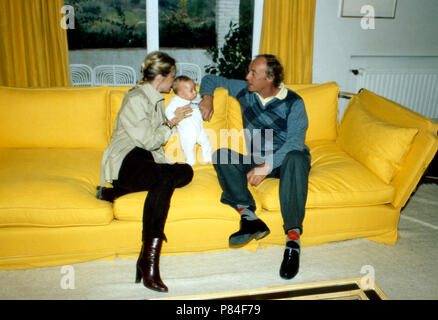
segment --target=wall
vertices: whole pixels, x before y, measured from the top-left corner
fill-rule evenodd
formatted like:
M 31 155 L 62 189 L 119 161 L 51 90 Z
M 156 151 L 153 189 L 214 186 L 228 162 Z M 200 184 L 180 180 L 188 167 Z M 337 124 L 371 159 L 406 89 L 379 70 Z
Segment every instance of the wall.
M 339 18 L 339 0 L 317 0 L 315 19 L 313 78 L 313 83 L 321 83 L 335 80 L 343 91 L 354 91 L 356 82 L 355 78 L 349 70 L 352 66 L 351 57 L 355 55 L 392 56 L 433 56 L 438 57 L 438 0 L 397 0 L 395 19 L 375 19 L 375 30 L 362 30 L 359 18 Z M 346 102 L 341 100 L 340 107 L 340 117 L 345 109 Z M 437 59 L 433 59 L 433 63 L 438 69 Z
M 415 65 L 420 57 L 438 57 L 438 18 L 438 0 L 397 0 L 395 19 L 375 19 L 375 30 L 362 30 L 359 18 L 339 18 L 339 11 L 340 0 L 317 0 L 315 19 L 313 76 L 313 83 L 321 83 L 335 80 L 343 91 L 354 91 L 356 87 L 356 79 L 349 70 L 353 67 L 352 56 L 368 55 L 379 56 L 417 56 L 417 58 L 406 58 L 405 61 Z M 146 55 L 146 49 L 127 49 L 125 50 L 92 50 L 70 51 L 70 63 L 85 63 L 93 67 L 100 64 L 124 64 L 132 66 L 135 70 L 139 70 L 139 66 Z M 203 66 L 211 63 L 211 59 L 206 55 L 204 50 L 170 50 L 165 50 L 175 57 L 178 62 L 186 62 L 197 63 L 204 70 Z M 340 118 L 347 104 L 346 100 L 340 99 Z M 435 66 L 437 59 L 430 59 Z

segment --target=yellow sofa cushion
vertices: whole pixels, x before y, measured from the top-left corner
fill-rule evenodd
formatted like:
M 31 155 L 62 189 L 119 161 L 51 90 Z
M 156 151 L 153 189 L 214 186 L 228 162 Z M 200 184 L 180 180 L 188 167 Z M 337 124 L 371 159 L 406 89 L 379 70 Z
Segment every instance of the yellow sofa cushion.
M 0 148 L 90 148 L 103 149 L 107 146 L 109 139 L 107 128 L 107 88 L 49 88 L 45 89 L 25 88 L 12 88 L 0 87 Z
M 364 205 L 368 206 L 389 203 L 394 199 L 395 189 L 392 185 L 384 183 L 363 166 L 349 156 L 338 147 L 334 141 L 315 141 L 309 143 L 312 160 L 309 181 L 308 194 L 306 208 L 327 208 L 360 206 Z M 280 210 L 279 195 L 279 179 L 272 178 L 268 178 L 255 189 L 264 209 L 272 211 Z
M 307 113 L 309 125 L 306 134 L 305 143 L 317 140 L 335 140 L 337 136 L 338 108 L 338 102 L 339 86 L 334 82 L 331 82 L 322 84 L 309 86 L 300 86 L 288 85 L 287 87 L 296 92 L 303 99 Z
M 301 96 L 304 101 L 309 121 L 309 126 L 306 135 L 306 143 L 310 141 L 323 139 L 330 140 L 335 140 L 337 133 L 338 105 L 338 99 L 339 87 L 335 82 L 323 83 L 325 84 L 287 85 L 285 86 L 294 91 Z M 244 137 L 241 110 L 239 103 L 236 99 L 228 95 L 227 89 L 221 88 L 216 88 L 214 95 L 214 114 L 210 122 L 204 122 L 204 126 L 210 138 L 213 151 L 219 148 L 229 148 L 246 155 L 246 149 Z M 169 140 L 165 147 L 167 157 L 172 161 L 184 161 L 184 156 L 177 134 Z M 111 113 L 110 128 L 112 128 L 119 109 L 121 105 L 125 92 L 120 90 L 113 90 L 110 94 Z M 174 95 L 174 92 L 167 94 L 163 94 L 166 106 Z M 201 149 L 197 146 L 196 151 L 198 164 L 202 161 Z
M 222 191 L 218 182 L 216 173 L 212 165 L 200 165 L 198 164 L 194 166 L 194 176 L 192 182 L 183 188 L 177 188 L 174 192 L 172 196 L 168 219 L 168 222 L 183 220 L 198 219 L 216 219 L 234 221 L 239 221 L 239 215 L 236 210 L 227 205 L 221 203 L 220 200 Z M 142 221 L 143 209 L 147 192 L 139 192 L 126 195 L 117 199 L 114 203 L 114 215 L 118 220 L 125 221 Z M 261 204 L 252 188 L 251 191 L 254 196 L 258 210 L 261 210 Z
M 227 105 L 228 95 L 225 89 L 220 88 L 216 90 L 214 98 L 215 111 L 211 121 L 204 121 L 204 127 L 210 139 L 210 142 L 212 146 L 212 151 L 215 151 L 220 146 L 227 146 L 228 137 L 226 129 L 227 127 Z M 111 135 L 118 112 L 122 104 L 124 96 L 126 95 L 127 90 L 117 89 L 111 91 L 109 96 L 110 102 L 110 117 L 109 121 L 110 135 Z M 164 147 L 165 152 L 168 159 L 173 162 L 184 162 L 184 155 L 178 135 L 176 134 L 170 138 L 168 142 Z M 202 151 L 198 144 L 195 148 L 197 163 L 202 163 Z M 172 90 L 169 94 L 163 94 L 166 107 L 175 95 Z
M 339 86 L 334 82 L 328 82 L 330 83 L 318 84 L 295 85 L 289 84 L 285 86 L 294 91 L 303 99 L 308 117 L 309 125 L 306 134 L 305 143 L 316 140 L 335 140 L 337 135 L 338 105 Z M 230 143 L 231 149 L 246 155 L 246 150 L 244 137 L 242 129 L 243 125 L 240 104 L 235 98 L 229 97 L 229 101 L 227 118 L 230 131 Z M 215 105 L 215 111 L 217 106 Z
M 214 113 L 210 121 L 203 121 L 204 128 L 209 138 L 212 148 L 212 152 L 221 147 L 228 146 L 227 120 L 227 108 L 228 94 L 225 89 L 220 88 L 215 91 L 213 103 L 215 107 Z M 178 134 L 175 134 L 164 147 L 166 155 L 172 162 L 184 162 L 184 155 Z M 203 161 L 201 147 L 197 144 L 195 148 L 196 161 L 199 165 Z M 174 94 L 173 92 L 165 95 L 165 104 L 167 106 Z
M 419 131 L 414 140 L 412 146 L 405 159 L 402 169 L 398 171 L 391 183 L 394 185 L 397 191 L 396 196 L 392 204 L 396 207 L 400 208 L 404 206 L 421 178 L 425 170 L 437 152 L 438 146 L 438 139 L 437 135 L 438 129 L 438 124 L 430 119 L 423 116 L 395 102 L 385 98 L 363 88 L 357 96 L 363 106 L 370 112 L 379 118 L 399 126 L 418 128 Z
M 395 125 L 379 119 L 366 110 L 361 104 L 357 97 L 353 97 L 349 103 L 341 122 L 339 126 L 339 133 L 337 141 L 338 145 L 346 152 L 369 169 L 386 183 L 392 182 L 391 181 L 400 168 L 410 148 L 414 138 L 418 132 L 418 129 L 402 127 Z
M 245 141 L 243 127 L 243 123 L 241 109 L 239 102 L 233 97 L 229 96 L 228 100 L 227 111 L 228 128 L 227 135 L 227 145 L 223 147 L 225 147 L 245 155 L 247 154 L 246 144 Z M 215 110 L 217 107 L 215 104 Z
M 95 198 L 96 187 L 99 183 L 100 164 L 102 157 L 102 150 L 42 149 L 0 149 L 0 227 L 19 226 L 55 227 L 66 226 L 105 225 L 113 220 L 112 204 Z
M 109 116 L 108 120 L 109 136 L 111 136 L 113 132 L 115 121 L 117 117 L 117 115 L 120 109 L 124 98 L 128 90 L 128 87 L 126 90 L 120 89 L 116 89 L 110 90 L 109 95 Z
M 426 130 L 436 136 L 438 131 L 438 123 L 412 110 L 413 106 L 405 106 L 376 94 L 366 89 L 362 89 L 357 95 L 357 98 L 366 109 L 368 111 L 377 117 L 383 120 L 396 125 L 404 127 L 409 127 L 420 128 L 420 130 Z

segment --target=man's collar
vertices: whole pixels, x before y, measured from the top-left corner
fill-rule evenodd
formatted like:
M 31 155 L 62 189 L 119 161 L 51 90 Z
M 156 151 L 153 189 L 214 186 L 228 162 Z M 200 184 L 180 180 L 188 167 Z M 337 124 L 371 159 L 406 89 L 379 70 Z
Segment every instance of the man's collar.
M 280 91 L 274 96 L 264 98 L 259 95 L 261 94 L 255 93 L 259 98 L 263 106 L 264 106 L 273 99 L 276 98 L 280 100 L 282 100 L 286 98 L 288 92 L 286 87 L 285 87 L 284 83 L 281 83 L 279 87 Z

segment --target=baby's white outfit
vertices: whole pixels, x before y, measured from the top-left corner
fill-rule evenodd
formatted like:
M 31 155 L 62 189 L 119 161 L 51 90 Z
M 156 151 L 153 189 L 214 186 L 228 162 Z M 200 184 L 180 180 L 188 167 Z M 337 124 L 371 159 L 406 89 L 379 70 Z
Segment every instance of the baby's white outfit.
M 166 117 L 171 121 L 175 116 L 175 110 L 180 107 L 190 105 L 193 110 L 190 117 L 184 119 L 177 124 L 177 129 L 182 148 L 184 152 L 186 163 L 193 165 L 196 163 L 195 148 L 197 142 L 202 148 L 203 162 L 212 162 L 212 148 L 207 134 L 203 126 L 203 120 L 198 105 L 201 100 L 199 93 L 194 100 L 190 101 L 182 98 L 176 95 L 169 103 L 165 111 Z

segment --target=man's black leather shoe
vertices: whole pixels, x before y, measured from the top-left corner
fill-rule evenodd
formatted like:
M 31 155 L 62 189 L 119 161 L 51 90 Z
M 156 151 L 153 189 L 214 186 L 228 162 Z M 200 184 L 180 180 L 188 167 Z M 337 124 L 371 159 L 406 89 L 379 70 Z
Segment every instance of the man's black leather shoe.
M 240 230 L 230 236 L 229 241 L 229 245 L 234 246 L 244 245 L 254 238 L 258 240 L 263 238 L 268 235 L 270 231 L 266 224 L 260 219 L 254 220 L 241 219 L 240 226 Z
M 299 251 L 286 247 L 284 254 L 284 256 L 280 269 L 280 276 L 281 278 L 289 280 L 295 277 L 299 270 Z

